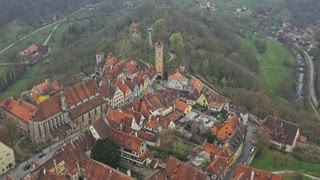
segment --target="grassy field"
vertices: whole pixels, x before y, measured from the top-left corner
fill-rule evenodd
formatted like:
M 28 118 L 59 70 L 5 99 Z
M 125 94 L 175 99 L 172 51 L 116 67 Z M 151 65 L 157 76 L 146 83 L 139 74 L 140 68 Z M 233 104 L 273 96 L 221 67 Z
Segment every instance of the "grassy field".
M 277 150 L 266 150 L 262 152 L 263 153 L 256 158 L 255 158 L 251 165 L 252 167 L 272 172 L 273 171 L 290 170 L 307 174 L 312 175 L 318 177 L 320 177 L 320 164 L 311 163 L 302 161 L 295 159 L 289 155 L 291 157 L 286 160 L 285 159 L 279 160 L 279 159 L 274 161 L 274 154 L 277 153 Z M 281 154 L 285 157 L 287 155 Z
M 5 92 L 0 94 L 0 100 L 2 100 L 7 97 L 11 96 L 15 97 L 19 97 L 20 93 L 27 90 L 31 90 L 29 89 L 34 85 L 36 78 L 41 70 L 42 70 L 42 68 L 50 64 L 44 64 L 40 62 L 41 63 L 39 63 L 35 65 L 31 68 L 23 75 L 21 79 L 14 84 Z
M 33 29 L 32 28 L 18 21 L 15 21 L 8 24 L 0 29 L 0 49 L 2 49 L 6 47 L 20 38 L 28 34 L 29 31 Z
M 261 37 L 256 36 L 249 33 L 243 42 L 246 46 L 252 50 L 258 60 L 260 64 L 260 74 L 266 83 L 269 89 L 270 95 L 276 95 L 278 90 L 281 86 L 282 81 L 289 78 L 293 78 L 292 75 L 294 66 L 293 66 L 296 62 L 295 56 L 288 49 L 278 42 L 276 41 Z M 257 39 L 265 42 L 267 46 L 267 50 L 264 54 L 260 54 L 257 50 L 254 43 Z M 289 62 L 290 66 L 286 66 L 282 63 L 286 60 Z

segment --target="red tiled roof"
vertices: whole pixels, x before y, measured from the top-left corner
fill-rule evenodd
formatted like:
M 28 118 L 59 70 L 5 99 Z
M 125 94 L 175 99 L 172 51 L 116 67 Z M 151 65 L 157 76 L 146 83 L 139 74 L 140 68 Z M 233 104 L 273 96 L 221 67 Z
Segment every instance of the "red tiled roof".
M 200 80 L 196 78 L 192 78 L 190 81 L 190 83 L 194 84 L 193 85 L 192 89 L 194 90 L 197 89 L 199 93 L 200 92 L 201 92 L 204 87 L 204 85 Z
M 86 164 L 85 168 L 84 177 L 85 179 L 92 180 L 99 180 L 103 179 L 110 180 L 132 180 L 134 179 L 116 170 L 111 167 L 101 163 L 92 159 L 90 159 Z
M 41 94 L 38 95 L 47 95 L 51 93 L 52 92 L 56 93 L 60 91 L 60 87 L 57 81 L 52 82 L 52 83 L 48 80 L 46 80 L 46 81 L 36 86 L 37 91 Z
M 261 126 L 262 128 L 266 129 L 271 136 L 272 138 L 272 140 L 286 144 L 292 145 L 295 140 L 296 135 L 299 129 L 299 127 L 298 125 L 291 122 L 280 119 L 269 115 L 265 119 L 262 123 Z
M 211 159 L 215 159 L 213 158 L 217 155 L 219 155 L 225 150 L 223 149 L 225 148 L 221 147 L 208 143 L 207 143 L 203 146 L 203 150 L 209 154 Z
M 143 125 L 150 128 L 155 129 L 159 126 L 156 120 L 154 119 L 150 120 L 145 120 L 143 123 Z
M 123 92 L 123 93 L 125 97 L 127 93 L 129 89 L 129 87 L 125 84 L 123 84 L 123 83 L 119 81 L 115 81 L 113 84 L 116 86 Z
M 307 137 L 300 135 L 299 135 L 297 140 L 300 142 L 305 143 L 306 143 L 307 139 Z
M 116 57 L 112 57 L 108 59 L 107 58 L 105 66 L 110 66 L 115 65 L 118 61 Z
M 104 104 L 105 102 L 105 101 L 101 96 L 97 96 L 93 98 L 73 108 L 74 109 L 69 110 L 69 114 L 71 119 L 72 120 L 80 116 L 85 114 L 94 109 Z
M 142 139 L 146 141 L 153 142 L 157 142 L 158 138 L 159 137 L 155 134 L 147 132 L 141 131 L 137 131 L 137 136 Z
M 49 180 L 65 180 L 65 177 L 63 176 L 59 176 L 54 173 L 53 173 L 46 169 L 42 167 L 39 172 L 37 179 L 42 180 L 42 179 Z
M 35 116 L 32 120 L 33 121 L 38 122 L 46 120 L 46 119 L 55 115 L 61 112 L 62 112 L 61 103 L 60 93 L 57 94 L 51 97 L 47 100 L 42 102 L 38 105 L 38 110 Z
M 131 60 L 125 63 L 125 68 L 129 73 L 130 74 L 132 75 L 140 71 L 138 70 L 137 65 L 137 64 L 135 60 L 131 59 Z
M 67 89 L 65 94 L 66 94 L 67 105 L 70 106 L 74 105 L 79 102 L 89 97 L 97 94 L 98 92 L 98 88 L 94 80 L 92 79 L 85 81 L 75 85 Z
M 239 177 L 238 179 L 234 179 L 234 180 L 243 179 L 243 175 L 239 176 L 239 175 L 243 173 L 247 180 L 268 180 L 266 179 L 275 180 L 281 180 L 283 179 L 282 176 L 265 171 L 258 169 L 253 168 L 251 167 L 245 166 L 238 164 L 237 164 L 234 172 L 232 177 L 235 178 L 235 177 Z
M 158 170 L 156 172 L 152 174 L 148 177 L 147 176 L 146 180 L 163 180 L 167 177 L 166 176 L 162 171 Z
M 167 176 L 169 180 L 207 180 L 208 178 L 207 173 L 203 172 L 202 171 L 187 164 L 171 156 L 170 156 L 168 161 L 167 163 L 166 170 Z
M 38 50 L 38 46 L 35 44 L 33 44 L 26 48 L 26 50 L 27 50 L 31 53 L 33 53 L 37 51 Z
M 113 128 L 109 128 L 108 134 L 108 138 L 114 141 L 119 146 L 124 148 L 135 152 L 139 152 L 144 142 L 143 139 L 130 135 L 120 131 Z
M 187 109 L 189 105 L 186 103 L 177 99 L 175 102 L 175 108 L 183 112 Z
M 175 74 L 171 75 L 168 77 L 168 81 L 170 81 L 174 79 L 175 79 L 179 81 L 187 81 L 189 80 L 180 73 L 181 72 L 176 72 Z
M 37 107 L 20 99 L 19 98 L 16 102 L 14 99 L 10 98 L 7 98 L 0 103 L 0 107 L 14 115 L 20 119 L 27 123 L 29 123 L 30 119 L 35 115 L 37 111 Z
M 206 171 L 210 173 L 214 174 L 219 177 L 222 177 L 224 173 L 225 173 L 228 166 L 227 159 L 221 156 L 219 156 L 215 158 L 209 165 L 209 166 L 206 167 Z
M 130 114 L 128 114 L 121 112 L 111 109 L 109 109 L 109 114 L 108 112 L 107 118 L 117 122 L 120 123 L 124 124 L 130 127 L 131 127 L 133 120 L 133 116 Z
M 114 97 L 118 87 L 115 86 L 111 84 L 102 84 L 99 88 L 99 93 L 103 96 L 108 98 L 111 99 Z

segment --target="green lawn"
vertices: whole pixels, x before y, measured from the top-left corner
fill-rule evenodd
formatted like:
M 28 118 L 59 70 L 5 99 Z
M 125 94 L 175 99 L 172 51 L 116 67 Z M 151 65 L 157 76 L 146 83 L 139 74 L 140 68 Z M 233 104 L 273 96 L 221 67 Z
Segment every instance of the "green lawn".
M 32 30 L 30 29 L 32 28 L 18 21 L 15 21 L 8 24 L 0 29 L 0 49 L 2 49 L 6 47 L 20 38 L 28 34 L 28 31 Z
M 258 60 L 260 64 L 260 74 L 266 83 L 269 89 L 270 95 L 276 95 L 278 91 L 281 87 L 281 83 L 286 79 L 293 78 L 293 72 L 294 64 L 296 64 L 296 59 L 292 52 L 290 51 L 280 43 L 266 38 L 260 37 L 250 34 L 249 33 L 243 41 L 246 46 L 252 50 Z M 254 43 L 257 39 L 265 42 L 267 46 L 266 52 L 262 54 L 259 53 L 256 48 Z M 289 62 L 290 66 L 283 65 L 284 60 L 287 60 Z
M 289 155 L 291 157 L 287 159 L 278 157 L 274 162 L 274 154 L 278 153 L 277 150 L 265 150 L 256 158 L 255 158 L 251 165 L 252 167 L 272 172 L 275 171 L 287 170 L 291 170 L 311 175 L 318 177 L 320 177 L 320 164 L 311 163 L 297 160 Z M 286 156 L 286 154 L 281 154 L 282 157 Z
M 29 88 L 36 84 L 34 84 L 37 76 L 44 66 L 49 65 L 51 64 L 44 64 L 41 62 L 40 62 L 30 68 L 24 75 L 23 75 L 21 79 L 14 84 L 5 92 L 0 94 L 0 101 L 9 96 L 18 97 L 19 97 L 20 93 L 31 89 Z

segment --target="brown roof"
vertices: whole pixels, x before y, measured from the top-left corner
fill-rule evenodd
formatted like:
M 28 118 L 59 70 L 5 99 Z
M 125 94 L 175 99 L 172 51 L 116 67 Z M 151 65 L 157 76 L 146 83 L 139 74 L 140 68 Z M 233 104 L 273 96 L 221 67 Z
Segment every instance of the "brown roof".
M 152 174 L 148 177 L 147 176 L 146 180 L 164 180 L 166 177 L 165 173 L 161 172 L 163 171 L 157 170 L 156 172 Z
M 192 94 L 191 92 L 187 99 L 191 100 L 196 101 L 200 95 L 198 91 L 197 90 L 193 90 Z
M 111 99 L 114 97 L 118 87 L 115 86 L 111 84 L 102 84 L 99 88 L 99 93 L 103 96 L 108 98 Z
M 282 180 L 283 178 L 279 175 L 275 174 L 265 171 L 257 169 L 251 167 L 245 166 L 238 164 L 237 164 L 234 172 L 232 178 L 233 176 L 233 180 L 242 180 L 244 175 L 247 178 L 245 179 L 248 180 L 268 180 L 266 179 L 275 180 Z M 239 175 L 242 174 L 244 174 L 243 175 Z M 236 178 L 237 177 L 239 178 Z
M 104 54 L 103 50 L 99 49 L 96 51 L 96 55 L 103 55 Z
M 131 60 L 125 63 L 125 68 L 128 72 L 128 73 L 132 75 L 138 72 L 140 70 L 138 70 L 136 61 L 133 59 L 131 59 Z
M 38 105 L 38 110 L 35 116 L 32 120 L 33 121 L 38 122 L 43 121 L 48 118 L 53 116 L 61 112 L 62 112 L 61 103 L 60 93 L 57 94 L 51 97 L 47 100 L 42 102 Z
M 150 128 L 155 129 L 159 126 L 156 120 L 154 118 L 151 120 L 145 120 L 143 123 L 143 125 Z
M 105 120 L 101 117 L 98 118 L 94 121 L 92 125 L 93 127 L 97 132 L 102 139 L 106 138 L 108 135 L 107 131 L 108 127 L 106 126 L 108 126 Z
M 208 143 L 207 143 L 203 146 L 203 150 L 207 153 L 209 154 L 211 159 L 214 159 L 214 157 L 221 154 L 224 150 L 224 149 L 225 148 L 221 147 Z
M 272 139 L 272 140 L 286 144 L 292 145 L 295 140 L 295 137 L 299 129 L 299 127 L 298 125 L 291 122 L 280 119 L 269 115 L 270 116 L 267 116 L 263 122 L 262 121 L 261 127 L 267 130 L 267 132 L 271 135 Z
M 141 131 L 137 131 L 137 136 L 142 139 L 146 141 L 153 142 L 157 142 L 158 138 L 159 137 L 155 134 L 147 132 Z
M 1 108 L 9 112 L 17 117 L 27 123 L 29 123 L 30 119 L 36 114 L 37 108 L 37 107 L 29 103 L 22 100 L 23 99 L 18 99 L 16 102 L 13 98 L 7 98 L 1 102 L 0 105 Z
M 117 62 L 117 58 L 116 57 L 112 57 L 108 59 L 107 58 L 105 66 L 111 66 L 116 64 Z
M 51 135 L 55 138 L 63 134 L 69 130 L 71 130 L 71 126 L 68 124 L 64 124 L 60 126 L 59 126 L 56 128 L 55 128 L 50 131 Z
M 121 147 L 122 147 L 125 149 L 127 149 L 135 152 L 139 152 L 144 142 L 143 139 L 130 135 L 113 128 L 109 128 L 108 133 L 108 138 L 112 140 Z
M 77 106 L 70 110 L 69 111 L 69 115 L 71 119 L 72 120 L 80 116 L 85 114 L 94 109 L 104 104 L 105 102 L 105 101 L 101 96 L 97 96 Z
M 63 176 L 59 176 L 54 173 L 53 173 L 46 169 L 42 167 L 40 171 L 39 170 L 39 174 L 37 178 L 37 179 L 42 180 L 42 179 L 49 180 L 65 180 L 65 177 Z
M 129 80 L 125 80 L 124 82 L 126 86 L 127 85 L 129 87 L 132 92 L 133 92 L 137 84 L 134 82 Z
M 224 172 L 227 170 L 228 165 L 227 160 L 226 158 L 221 156 L 217 156 L 206 168 L 206 171 L 210 173 L 214 174 L 219 177 L 222 177 Z
M 65 94 L 66 94 L 67 105 L 70 107 L 70 106 L 74 105 L 79 102 L 89 97 L 97 94 L 98 92 L 98 88 L 94 80 L 92 79 L 85 81 L 77 84 L 67 89 Z
M 132 180 L 134 179 L 116 170 L 111 167 L 101 163 L 92 159 L 90 159 L 86 164 L 85 168 L 84 177 L 85 179 L 94 180 L 99 180 L 103 179 L 108 180 Z
M 184 112 L 187 108 L 189 105 L 186 103 L 177 99 L 175 102 L 175 107 L 176 109 L 181 111 Z
M 192 180 L 205 180 L 208 178 L 207 173 L 203 172 L 202 171 L 187 164 L 171 156 L 170 156 L 168 161 L 167 163 L 166 170 L 167 176 L 169 180 L 187 180 L 185 179 Z

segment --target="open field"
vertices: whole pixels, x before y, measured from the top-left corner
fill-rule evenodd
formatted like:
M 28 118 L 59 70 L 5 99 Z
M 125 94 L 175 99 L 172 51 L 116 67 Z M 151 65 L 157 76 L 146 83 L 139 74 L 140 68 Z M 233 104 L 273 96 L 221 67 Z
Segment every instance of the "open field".
M 273 171 L 291 170 L 311 175 L 318 177 L 320 177 L 320 173 L 319 168 L 320 170 L 320 164 L 311 163 L 303 161 L 300 161 L 294 158 L 289 154 L 280 153 L 278 150 L 265 150 L 256 158 L 255 158 L 251 165 L 252 167 L 272 172 Z M 282 158 L 279 158 L 279 153 Z M 287 157 L 288 155 L 288 158 L 284 158 L 282 157 Z M 278 153 L 278 155 L 274 155 L 277 154 Z
M 266 83 L 269 89 L 270 95 L 276 95 L 278 91 L 281 87 L 281 83 L 286 79 L 292 78 L 293 68 L 295 68 L 296 60 L 294 55 L 285 47 L 280 43 L 276 41 L 261 37 L 256 36 L 249 33 L 243 41 L 246 46 L 252 50 L 258 60 L 260 64 L 260 74 L 262 78 Z M 267 49 L 265 53 L 261 54 L 257 51 L 254 42 L 258 40 L 265 42 L 267 46 Z M 285 59 L 289 65 L 284 65 Z

